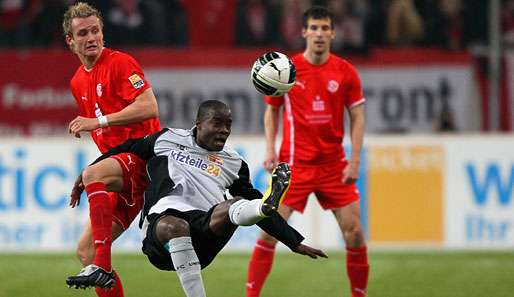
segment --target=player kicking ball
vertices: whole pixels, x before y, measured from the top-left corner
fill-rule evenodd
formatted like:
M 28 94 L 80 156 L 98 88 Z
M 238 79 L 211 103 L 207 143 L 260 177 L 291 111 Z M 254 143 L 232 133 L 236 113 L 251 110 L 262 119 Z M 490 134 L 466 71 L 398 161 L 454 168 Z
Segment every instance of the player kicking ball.
M 176 271 L 187 297 L 205 297 L 205 291 L 201 274 L 201 270 L 209 265 L 228 242 L 238 226 L 258 225 L 261 229 L 272 235 L 287 246 L 294 252 L 314 258 L 328 256 L 322 251 L 300 243 L 305 239 L 276 212 L 289 186 L 291 174 L 288 164 L 280 163 L 274 169 L 269 187 L 264 195 L 251 185 L 248 165 L 236 151 L 224 145 L 231 131 L 232 118 L 230 108 L 220 101 L 210 100 L 202 103 L 198 111 L 195 127 L 191 130 L 175 129 L 165 129 L 143 138 L 129 140 L 103 154 L 94 164 L 98 164 L 119 153 L 131 153 L 147 161 L 147 171 L 150 182 L 146 191 L 140 224 L 146 236 L 143 241 L 143 251 L 154 266 L 161 270 Z M 75 276 L 73 282 L 81 287 L 96 283 L 95 274 Z M 229 199 L 224 193 L 228 190 L 233 198 Z

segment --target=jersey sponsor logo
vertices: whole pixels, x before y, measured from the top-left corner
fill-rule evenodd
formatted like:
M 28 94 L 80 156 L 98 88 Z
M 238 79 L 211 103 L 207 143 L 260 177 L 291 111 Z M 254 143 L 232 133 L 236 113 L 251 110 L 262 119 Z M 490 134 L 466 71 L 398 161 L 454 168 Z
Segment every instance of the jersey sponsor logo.
M 81 100 L 86 101 L 89 99 L 85 96 L 81 96 Z
M 312 110 L 315 111 L 324 111 L 325 109 L 325 104 L 324 102 L 318 94 L 314 99 L 312 103 Z
M 95 103 L 95 115 L 97 118 L 103 115 L 103 114 L 98 104 L 99 103 Z M 105 127 L 105 128 L 100 127 L 96 129 L 95 128 L 94 133 L 97 135 L 95 136 L 100 136 L 102 133 L 103 129 L 109 129 L 109 127 Z
M 95 103 L 95 115 L 97 118 L 103 115 L 103 114 L 100 108 L 99 107 L 98 103 Z
M 190 166 L 201 170 L 212 176 L 216 177 L 220 176 L 221 172 L 221 168 L 214 164 L 205 162 L 202 158 L 193 158 L 188 154 L 186 154 L 180 151 L 176 151 L 172 150 L 171 153 L 171 157 L 178 162 L 182 164 Z
M 337 91 L 339 87 L 339 83 L 337 81 L 333 80 L 329 80 L 327 85 L 327 89 L 330 93 L 334 93 L 337 92 Z
M 102 84 L 100 83 L 98 83 L 96 87 L 97 96 L 100 97 L 102 96 Z
M 138 89 L 144 86 L 145 83 L 144 82 L 142 78 L 137 74 L 133 74 L 128 78 L 130 82 L 133 86 L 134 88 Z

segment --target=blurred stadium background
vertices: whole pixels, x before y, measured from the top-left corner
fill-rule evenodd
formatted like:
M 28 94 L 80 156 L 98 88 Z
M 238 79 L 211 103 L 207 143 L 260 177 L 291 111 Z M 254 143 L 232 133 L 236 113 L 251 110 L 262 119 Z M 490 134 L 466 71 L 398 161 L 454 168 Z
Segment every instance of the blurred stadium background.
M 507 296 L 514 297 L 514 141 L 512 130 L 514 123 L 514 0 L 325 0 L 101 0 L 89 1 L 104 14 L 106 46 L 130 52 L 141 64 L 158 97 L 163 126 L 190 128 L 199 102 L 222 97 L 235 111 L 232 144 L 248 159 L 256 187 L 265 188 L 267 174 L 261 166 L 264 144 L 262 117 L 265 104 L 249 82 L 249 72 L 254 59 L 266 51 L 277 50 L 290 54 L 302 50 L 300 13 L 311 4 L 327 5 L 335 11 L 337 35 L 333 50 L 354 64 L 360 72 L 367 101 L 367 133 L 359 186 L 362 196 L 362 216 L 370 246 L 372 266 L 369 296 Z M 93 291 L 79 292 L 64 287 L 64 277 L 77 271 L 80 265 L 72 253 L 87 215 L 84 198 L 79 209 L 68 209 L 68 195 L 76 175 L 99 154 L 89 139 L 76 140 L 66 134 L 67 123 L 78 114 L 67 84 L 80 61 L 64 45 L 60 26 L 65 8 L 74 0 L 0 0 L 0 296 L 94 296 Z M 310 203 L 305 216 L 292 218 L 292 224 L 305 233 L 309 243 L 329 251 L 330 260 L 314 262 L 286 253 L 280 254 L 264 296 L 347 296 L 343 270 L 343 241 L 330 214 L 321 212 L 316 203 Z M 125 280 L 126 296 L 182 296 L 175 275 L 154 270 L 139 252 L 141 235 L 134 226 L 114 246 L 114 263 Z M 204 272 L 209 296 L 243 296 L 246 266 L 258 229 L 241 228 L 218 260 Z

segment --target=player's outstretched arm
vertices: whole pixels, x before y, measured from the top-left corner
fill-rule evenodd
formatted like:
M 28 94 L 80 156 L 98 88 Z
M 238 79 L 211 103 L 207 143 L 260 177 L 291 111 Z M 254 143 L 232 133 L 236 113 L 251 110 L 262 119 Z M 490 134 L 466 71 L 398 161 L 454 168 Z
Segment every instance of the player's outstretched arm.
M 293 248 L 293 252 L 304 255 L 308 256 L 313 259 L 317 259 L 319 257 L 328 258 L 328 256 L 321 250 L 313 248 L 303 244 L 298 245 L 294 250 Z

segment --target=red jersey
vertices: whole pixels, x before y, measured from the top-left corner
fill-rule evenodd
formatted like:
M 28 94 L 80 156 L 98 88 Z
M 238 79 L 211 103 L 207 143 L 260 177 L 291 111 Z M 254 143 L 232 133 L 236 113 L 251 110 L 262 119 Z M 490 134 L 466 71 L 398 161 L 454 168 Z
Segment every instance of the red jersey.
M 81 117 L 95 118 L 120 111 L 133 102 L 137 96 L 150 87 L 149 83 L 145 80 L 143 71 L 136 61 L 130 56 L 124 53 L 104 48 L 99 59 L 89 72 L 82 65 L 78 68 L 71 81 L 71 90 L 79 108 Z M 98 148 L 102 153 L 122 143 L 130 138 L 139 138 L 160 130 L 160 123 L 157 117 L 143 121 L 125 125 L 104 127 L 91 131 L 91 135 Z
M 342 146 L 342 142 L 344 134 L 344 107 L 348 109 L 364 102 L 363 94 L 359 77 L 356 70 L 350 63 L 343 59 L 331 54 L 327 62 L 321 65 L 313 65 L 306 60 L 301 53 L 291 58 L 297 69 L 296 83 L 288 93 L 281 97 L 265 97 L 265 102 L 276 107 L 284 105 L 282 142 L 278 159 L 292 164 L 311 166 L 334 162 L 344 158 L 344 152 Z

